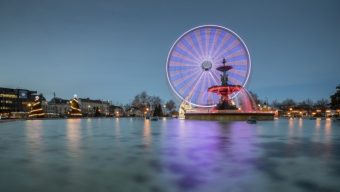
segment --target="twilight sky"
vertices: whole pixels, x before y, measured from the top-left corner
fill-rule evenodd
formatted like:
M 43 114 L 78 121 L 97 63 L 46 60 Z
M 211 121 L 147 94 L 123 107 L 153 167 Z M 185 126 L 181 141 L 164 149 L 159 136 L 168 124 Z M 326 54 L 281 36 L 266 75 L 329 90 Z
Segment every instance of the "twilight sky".
M 173 0 L 169 1 L 155 0 L 106 0 L 0 0 L 0 87 L 21 88 L 36 90 L 50 99 L 55 91 L 58 97 L 70 98 L 76 93 L 81 97 L 97 98 L 111 100 L 115 103 L 126 103 L 132 100 L 134 95 L 144 90 L 151 95 L 157 95 L 165 100 L 176 99 L 167 82 L 165 68 L 167 56 L 171 46 L 182 33 L 198 25 L 211 24 L 221 25 L 231 29 L 243 38 L 250 52 L 252 60 L 252 73 L 246 88 L 257 93 L 261 98 L 269 100 L 291 98 L 298 100 L 306 98 L 316 99 L 327 98 L 334 92 L 336 85 L 340 83 L 340 0 L 284 0 L 280 1 L 268 0 L 247 1 L 243 0 L 232 1 L 220 0 L 193 1 Z

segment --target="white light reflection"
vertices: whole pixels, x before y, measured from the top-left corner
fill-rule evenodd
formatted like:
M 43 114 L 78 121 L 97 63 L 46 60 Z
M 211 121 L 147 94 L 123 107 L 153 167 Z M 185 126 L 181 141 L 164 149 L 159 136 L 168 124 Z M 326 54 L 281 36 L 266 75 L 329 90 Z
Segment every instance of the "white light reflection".
M 114 133 L 114 137 L 116 142 L 119 147 L 121 143 L 121 132 L 120 128 L 121 130 L 120 123 L 120 118 L 115 118 L 115 122 Z
M 67 141 L 68 139 L 67 146 L 70 153 L 73 157 L 79 157 L 80 150 L 79 150 L 81 134 L 80 136 L 80 125 L 81 119 L 69 119 L 66 121 L 67 125 Z
M 30 120 L 25 122 L 26 128 L 25 127 L 26 133 L 27 145 L 29 148 L 29 153 L 31 153 L 33 155 L 38 155 L 42 147 L 42 121 L 40 120 Z
M 331 143 L 332 141 L 332 120 L 329 118 L 328 117 L 325 121 L 325 125 L 324 129 L 325 128 L 324 132 L 325 140 L 327 143 Z
M 146 146 L 150 146 L 152 141 L 151 130 L 151 125 L 150 120 L 144 120 L 143 138 L 143 141 Z

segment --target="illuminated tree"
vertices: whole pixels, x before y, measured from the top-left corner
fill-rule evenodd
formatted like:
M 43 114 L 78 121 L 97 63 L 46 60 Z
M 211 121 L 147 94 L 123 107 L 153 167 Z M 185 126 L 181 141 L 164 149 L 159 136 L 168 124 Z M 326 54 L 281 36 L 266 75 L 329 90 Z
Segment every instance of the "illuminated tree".
M 70 117 L 81 117 L 82 115 L 79 103 L 77 96 L 76 94 L 73 99 L 69 101 L 69 104 L 70 108 L 68 113 Z
M 45 117 L 45 114 L 42 108 L 41 100 L 39 96 L 37 96 L 36 95 L 35 100 L 32 106 L 31 107 L 29 114 L 29 118 L 41 118 Z

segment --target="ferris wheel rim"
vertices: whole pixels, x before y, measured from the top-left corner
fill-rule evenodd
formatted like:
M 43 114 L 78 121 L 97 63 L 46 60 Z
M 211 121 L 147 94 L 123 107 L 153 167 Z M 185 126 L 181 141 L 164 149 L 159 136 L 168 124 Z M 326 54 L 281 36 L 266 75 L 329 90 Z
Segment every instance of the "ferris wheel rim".
M 181 100 L 186 102 L 194 106 L 199 107 L 203 107 L 207 108 L 216 106 L 216 104 L 210 105 L 203 105 L 197 104 L 188 100 L 185 98 L 180 94 L 178 92 L 173 86 L 169 76 L 168 66 L 169 64 L 170 58 L 174 48 L 178 43 L 181 39 L 190 33 L 198 29 L 209 27 L 219 28 L 220 29 L 225 30 L 229 32 L 237 38 L 241 42 L 245 49 L 248 61 L 248 68 L 245 80 L 243 83 L 242 87 L 245 87 L 249 79 L 251 70 L 251 58 L 250 53 L 247 46 L 243 40 L 237 33 L 230 29 L 223 26 L 211 24 L 206 24 L 208 25 L 200 25 L 190 29 L 180 35 L 172 45 L 168 53 L 166 64 L 165 68 L 166 68 L 167 81 L 175 95 L 181 99 Z M 236 92 L 232 97 L 232 99 L 236 97 L 239 93 L 240 92 Z

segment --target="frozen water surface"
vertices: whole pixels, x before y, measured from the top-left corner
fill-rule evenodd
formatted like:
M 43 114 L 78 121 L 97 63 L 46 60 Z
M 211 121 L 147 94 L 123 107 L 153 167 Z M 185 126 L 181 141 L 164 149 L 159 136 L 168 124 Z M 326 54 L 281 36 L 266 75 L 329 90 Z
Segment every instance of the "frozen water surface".
M 340 122 L 336 122 L 329 119 L 320 120 L 285 119 L 248 124 L 244 122 L 229 122 L 195 121 L 171 119 L 163 119 L 153 122 L 141 119 L 123 118 L 119 119 L 85 119 L 17 121 L 0 124 L 0 191 L 4 192 L 19 191 L 79 191 L 83 192 L 92 191 L 112 191 L 123 192 L 128 191 L 139 192 L 148 191 L 152 192 L 183 191 L 208 192 L 212 191 L 223 192 L 230 191 L 234 192 L 253 191 L 281 191 L 285 192 L 304 191 L 340 191 Z

